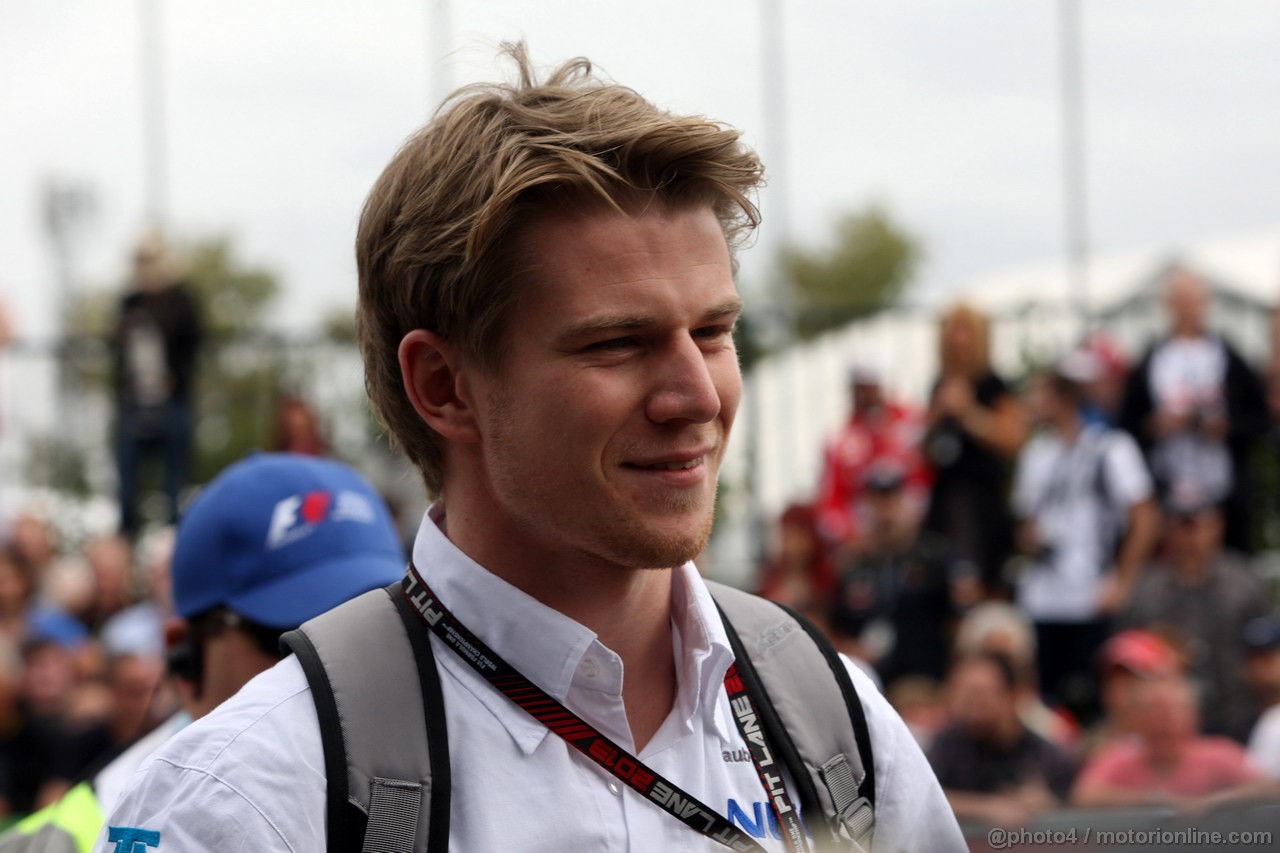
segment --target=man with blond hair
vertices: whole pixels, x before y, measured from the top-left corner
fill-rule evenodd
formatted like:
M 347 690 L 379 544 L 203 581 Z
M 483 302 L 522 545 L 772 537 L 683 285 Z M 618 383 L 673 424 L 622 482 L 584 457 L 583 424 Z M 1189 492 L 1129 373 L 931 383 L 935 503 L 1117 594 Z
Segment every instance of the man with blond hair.
M 513 48 L 519 82 L 464 89 L 397 153 L 369 195 L 358 231 L 359 333 L 371 402 L 396 443 L 419 469 L 436 503 L 423 519 L 404 581 L 316 619 L 286 640 L 296 652 L 160 754 L 111 821 L 119 836 L 203 850 L 866 850 L 934 850 L 963 850 L 958 828 L 933 775 L 905 726 L 860 671 L 833 655 L 808 680 L 853 700 L 808 728 L 794 723 L 814 713 L 806 696 L 763 697 L 757 681 L 779 683 L 771 665 L 809 642 L 802 626 L 773 605 L 729 590 L 712 595 L 691 561 L 710 538 L 718 472 L 743 387 L 731 331 L 742 307 L 733 282 L 734 248 L 758 219 L 751 199 L 763 168 L 735 131 L 705 119 L 662 112 L 631 90 L 595 79 L 586 60 L 571 61 L 537 84 L 522 47 Z M 722 620 L 716 606 L 740 612 L 762 606 L 787 621 L 781 628 Z M 834 732 L 850 732 L 841 751 L 815 768 L 807 745 Z

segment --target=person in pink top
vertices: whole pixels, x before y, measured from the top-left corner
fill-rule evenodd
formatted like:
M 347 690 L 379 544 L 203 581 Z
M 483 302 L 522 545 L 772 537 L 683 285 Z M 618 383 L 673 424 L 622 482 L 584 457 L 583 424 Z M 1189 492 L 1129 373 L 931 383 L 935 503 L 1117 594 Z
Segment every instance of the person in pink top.
M 1199 733 L 1195 698 L 1188 682 L 1182 677 L 1169 677 L 1143 683 L 1140 689 L 1137 737 L 1116 742 L 1102 749 L 1086 764 L 1076 780 L 1070 800 L 1077 807 L 1164 805 L 1193 810 L 1209 808 L 1232 800 L 1280 796 L 1280 787 L 1267 779 L 1248 759 L 1241 745 L 1225 737 L 1203 737 Z

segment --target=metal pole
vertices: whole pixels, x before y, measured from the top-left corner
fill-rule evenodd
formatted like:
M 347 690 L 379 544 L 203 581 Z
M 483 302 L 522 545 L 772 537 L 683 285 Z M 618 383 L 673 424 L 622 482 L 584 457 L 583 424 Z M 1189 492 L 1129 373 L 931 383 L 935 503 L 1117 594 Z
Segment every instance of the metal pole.
M 791 216 L 787 170 L 785 69 L 783 20 L 780 0 L 761 0 L 761 45 L 764 109 L 764 146 L 768 161 L 769 187 L 769 219 L 774 235 L 772 242 L 769 277 L 775 286 L 774 296 L 779 300 L 779 315 L 783 326 L 782 345 L 789 345 L 795 336 L 796 304 L 795 295 L 784 265 L 784 253 L 790 245 Z
M 431 0 L 428 18 L 428 54 L 430 65 L 429 81 L 430 109 L 433 111 L 439 107 L 452 90 L 451 79 L 446 63 L 451 41 L 451 18 L 449 0 Z
M 1065 240 L 1072 300 L 1083 331 L 1089 331 L 1091 316 L 1088 264 L 1089 251 L 1088 234 L 1088 213 L 1082 36 L 1082 0 L 1059 0 L 1060 36 Z
M 771 255 L 766 262 L 769 301 L 773 309 L 758 326 L 775 358 L 786 358 L 786 352 L 794 342 L 797 311 L 793 286 L 786 271 L 784 257 L 790 242 L 790 218 L 789 187 L 787 174 L 784 33 L 781 0 L 761 0 L 760 13 L 762 88 L 764 123 L 763 141 L 769 179 L 767 216 L 773 236 L 766 246 Z M 763 433 L 764 418 L 759 397 L 764 388 L 763 373 L 757 364 L 748 411 L 751 424 L 748 482 L 753 554 L 762 563 L 767 558 L 768 526 L 763 490 L 765 479 L 761 466 L 766 454 L 766 437 Z M 779 406 L 786 436 L 795 436 L 795 390 L 791 382 L 784 381 L 779 392 Z M 781 450 L 782 462 L 789 472 L 796 470 L 794 446 L 789 443 Z
M 43 195 L 44 224 L 52 252 L 55 277 L 56 390 L 55 395 L 55 434 L 63 446 L 70 444 L 76 437 L 71 366 L 72 326 L 78 238 L 95 208 L 93 193 L 87 186 L 70 181 L 51 179 L 45 185 Z
M 143 105 L 144 161 L 146 220 L 149 227 L 162 231 L 167 222 L 168 186 L 168 173 L 164 102 L 162 12 L 161 0 L 140 0 L 140 43 Z

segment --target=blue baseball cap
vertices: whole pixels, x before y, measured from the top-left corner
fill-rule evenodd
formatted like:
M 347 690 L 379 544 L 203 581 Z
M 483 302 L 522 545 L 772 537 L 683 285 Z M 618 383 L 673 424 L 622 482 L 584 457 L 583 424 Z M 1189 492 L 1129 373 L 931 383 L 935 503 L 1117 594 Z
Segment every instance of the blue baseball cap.
M 290 629 L 364 592 L 390 584 L 402 576 L 407 561 L 386 504 L 368 482 L 352 468 L 337 462 L 297 454 L 257 453 L 229 467 L 201 492 L 179 523 L 171 569 L 174 602 L 177 612 L 186 619 L 221 605 L 248 619 L 271 628 Z

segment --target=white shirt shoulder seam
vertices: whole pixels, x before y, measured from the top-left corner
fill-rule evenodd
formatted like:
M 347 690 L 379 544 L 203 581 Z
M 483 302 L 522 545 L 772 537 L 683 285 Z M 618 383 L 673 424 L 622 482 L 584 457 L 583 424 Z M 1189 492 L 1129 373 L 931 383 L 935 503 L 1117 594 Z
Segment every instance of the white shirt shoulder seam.
M 258 814 L 267 825 L 271 827 L 288 850 L 292 853 L 296 852 L 274 821 L 254 802 L 239 789 L 212 771 L 179 763 L 162 756 L 156 758 L 156 762 L 162 762 L 179 771 L 186 771 L 199 774 L 219 784 L 238 797 Z
M 248 730 L 257 725 L 264 719 L 282 705 L 304 693 L 310 693 L 310 684 L 301 687 L 276 701 L 247 723 L 237 728 L 235 732 L 228 737 L 226 742 L 220 747 L 207 759 L 207 763 L 211 766 L 221 758 L 224 752 L 232 747 Z M 181 766 L 167 761 L 175 766 Z M 202 771 L 207 772 L 213 775 L 211 771 Z

